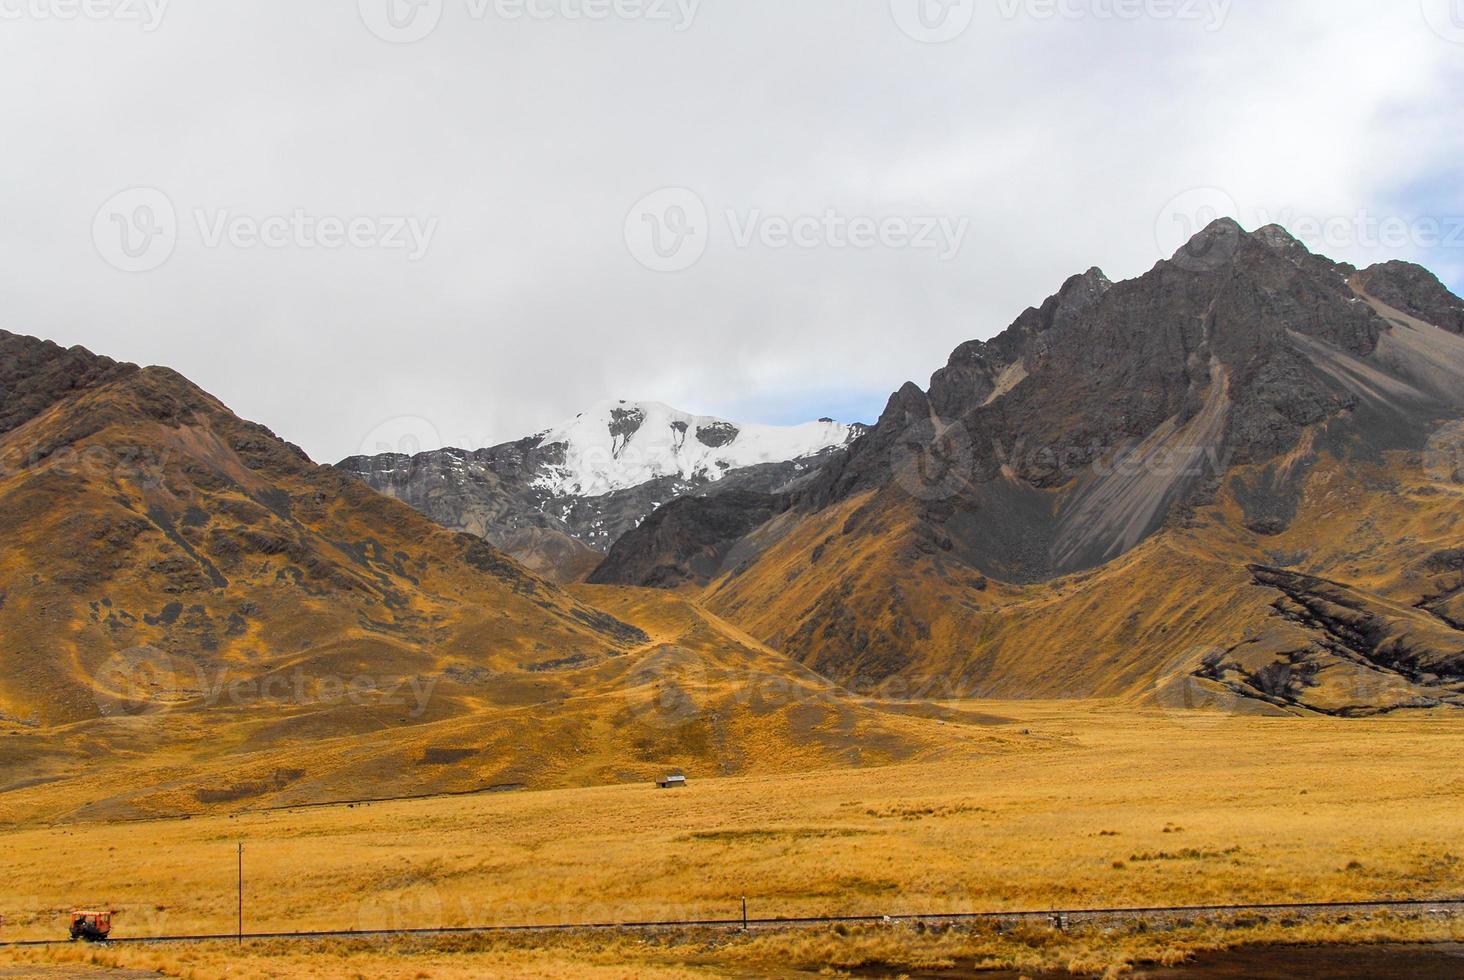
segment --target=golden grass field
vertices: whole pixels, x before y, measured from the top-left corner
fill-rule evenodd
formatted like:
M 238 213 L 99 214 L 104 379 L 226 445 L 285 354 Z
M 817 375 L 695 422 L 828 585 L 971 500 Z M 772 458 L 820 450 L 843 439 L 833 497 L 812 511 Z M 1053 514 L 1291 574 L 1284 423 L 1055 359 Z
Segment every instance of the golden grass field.
M 31 825 L 0 832 L 6 872 L 0 887 L 6 939 L 61 937 L 65 910 L 80 903 L 117 908 L 119 937 L 234 930 L 236 841 L 246 846 L 246 930 L 360 929 L 736 917 L 744 894 L 754 917 L 1444 897 L 1464 894 L 1464 770 L 1457 764 L 1461 730 L 1456 713 L 1418 713 L 1361 720 L 1235 717 L 1076 703 L 982 703 L 944 725 L 958 747 L 939 760 L 851 770 L 697 778 L 686 791 L 660 792 L 646 783 L 132 823 Z M 58 953 L 0 952 L 0 970 L 23 963 L 86 960 L 183 976 L 292 975 L 424 976 L 733 974 L 880 963 L 913 968 L 958 962 L 1095 969 L 1250 939 L 1457 938 L 1446 923 L 1370 921 L 1285 928 L 1261 925 L 1222 934 L 1201 926 L 1162 935 L 1030 935 L 961 930 L 939 935 L 876 929 L 729 936 L 496 938 L 391 947 L 346 943 L 230 949 L 65 949 Z

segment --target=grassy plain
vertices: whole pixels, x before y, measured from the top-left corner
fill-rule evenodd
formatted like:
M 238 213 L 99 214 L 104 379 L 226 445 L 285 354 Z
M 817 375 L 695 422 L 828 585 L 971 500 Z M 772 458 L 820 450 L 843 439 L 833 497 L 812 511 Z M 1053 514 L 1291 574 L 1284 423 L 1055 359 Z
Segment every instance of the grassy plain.
M 940 760 L 852 770 L 697 778 L 686 791 L 659 792 L 646 783 L 128 823 L 71 823 L 13 828 L 0 834 L 6 869 L 0 890 L 6 938 L 57 938 L 66 908 L 86 902 L 117 908 L 119 936 L 231 931 L 235 924 L 235 842 L 246 846 L 246 929 L 252 931 L 635 921 L 735 916 L 745 894 L 753 916 L 925 913 L 1111 906 L 1349 900 L 1464 895 L 1464 771 L 1457 762 L 1463 728 L 1455 711 L 1354 720 L 1239 717 L 1071 703 L 985 703 L 961 706 L 986 724 L 946 726 L 1001 734 L 991 741 L 971 738 Z M 482 940 L 393 951 L 351 944 L 254 950 L 240 963 L 220 951 L 133 951 L 98 953 L 117 965 L 203 976 L 257 972 L 425 976 L 489 973 L 643 975 L 689 969 L 736 972 L 780 962 L 798 969 L 865 962 L 915 966 L 960 961 L 1090 967 L 1258 936 L 1196 929 L 1167 936 L 1073 936 L 1039 941 L 966 931 L 930 937 L 883 930 L 705 939 L 570 936 L 546 941 Z M 1424 925 L 1351 923 L 1367 937 L 1415 937 Z M 0 965 L 23 955 L 0 952 Z

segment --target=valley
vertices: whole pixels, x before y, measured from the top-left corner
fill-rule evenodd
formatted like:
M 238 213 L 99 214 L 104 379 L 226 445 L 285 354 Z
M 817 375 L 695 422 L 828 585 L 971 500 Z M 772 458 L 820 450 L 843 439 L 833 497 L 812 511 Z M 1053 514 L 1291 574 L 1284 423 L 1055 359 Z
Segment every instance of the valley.
M 54 937 L 59 911 L 76 901 L 111 903 L 125 936 L 233 931 L 235 843 L 244 841 L 248 931 L 618 922 L 737 917 L 744 894 L 753 916 L 891 915 L 1039 909 L 1430 898 L 1459 894 L 1461 875 L 1457 725 L 1447 713 L 1418 713 L 1378 719 L 1251 718 L 1146 710 L 1099 702 L 948 703 L 940 758 L 867 769 L 748 773 L 728 778 L 694 767 L 687 790 L 659 791 L 649 779 L 616 786 L 196 816 L 192 819 L 99 824 L 84 819 L 0 830 L 9 873 L 0 891 L 8 938 Z M 641 975 L 743 975 L 780 963 L 793 975 L 831 962 L 849 968 L 872 962 L 908 969 L 957 957 L 1027 971 L 1085 961 L 1098 972 L 1139 955 L 1170 956 L 1283 934 L 1278 924 L 1253 915 L 1247 925 L 1198 922 L 1109 941 L 1075 928 L 1071 935 L 960 929 L 921 934 L 875 927 L 782 934 L 668 935 L 650 940 L 578 934 L 524 941 L 501 937 L 384 947 L 347 944 L 320 951 L 256 948 L 246 954 L 304 974 L 313 956 L 390 976 L 491 964 L 509 974 L 592 973 L 620 955 Z M 1460 938 L 1460 923 L 1384 916 L 1291 927 L 1308 937 Z M 224 976 L 233 960 L 217 951 L 126 950 L 104 955 L 123 965 L 161 964 L 201 977 Z M 0 951 L 0 964 L 22 954 Z

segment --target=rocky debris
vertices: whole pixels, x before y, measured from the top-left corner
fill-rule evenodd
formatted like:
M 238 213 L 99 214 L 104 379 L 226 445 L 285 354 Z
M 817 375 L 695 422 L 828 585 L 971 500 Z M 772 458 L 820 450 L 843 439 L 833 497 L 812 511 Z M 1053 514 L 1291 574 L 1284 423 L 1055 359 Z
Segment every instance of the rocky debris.
M 1434 618 L 1340 583 L 1291 571 L 1254 564 L 1249 568 L 1257 583 L 1285 594 L 1274 606 L 1279 615 L 1318 633 L 1322 645 L 1344 656 L 1349 654 L 1422 683 L 1464 679 L 1464 632 Z

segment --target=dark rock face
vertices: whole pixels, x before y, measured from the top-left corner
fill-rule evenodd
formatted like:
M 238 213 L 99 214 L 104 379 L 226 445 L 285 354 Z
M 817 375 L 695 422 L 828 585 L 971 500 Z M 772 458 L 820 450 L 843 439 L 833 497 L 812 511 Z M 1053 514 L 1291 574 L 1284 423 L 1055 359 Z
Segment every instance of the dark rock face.
M 1013 581 L 1036 581 L 1100 564 L 1130 549 L 1192 500 L 1214 493 L 1230 465 L 1266 462 L 1293 451 L 1308 428 L 1345 415 L 1368 430 L 1369 450 L 1415 448 L 1423 428 L 1400 421 L 1450 407 L 1416 387 L 1367 379 L 1380 345 L 1394 328 L 1352 289 L 1354 269 L 1312 254 L 1279 227 L 1248 234 L 1228 219 L 1207 228 L 1174 257 L 1139 279 L 1113 284 L 1096 269 L 1070 280 L 1039 308 L 1027 310 L 1003 335 L 963 345 L 933 378 L 928 394 L 912 383 L 895 393 L 875 430 L 823 470 L 794 503 L 817 510 L 867 490 L 911 493 L 930 512 L 928 497 L 942 501 L 937 518 L 956 551 L 987 574 Z M 1445 319 L 1459 303 L 1422 269 L 1399 264 L 1363 273 L 1362 280 L 1420 290 L 1417 301 L 1395 300 Z M 1295 505 L 1289 498 L 1303 470 L 1290 472 L 1287 487 L 1251 487 L 1258 531 L 1283 530 Z M 1020 547 L 1003 548 L 1016 520 Z M 939 477 L 941 459 L 954 469 L 949 478 Z M 1061 487 L 1063 498 L 1043 496 Z
M 411 505 L 445 527 L 485 537 L 510 535 L 527 528 L 563 530 L 562 523 L 546 512 L 550 501 L 547 494 L 536 492 L 531 485 L 545 459 L 535 448 L 536 440 L 528 439 L 473 453 L 450 449 L 410 457 L 396 454 L 348 459 L 339 464 L 337 468 L 362 480 L 375 489 Z M 556 462 L 551 452 L 549 462 Z
M 696 437 L 699 442 L 711 448 L 719 448 L 729 445 L 738 438 L 740 432 L 735 426 L 725 423 L 716 423 L 698 429 Z
M 1359 280 L 1363 288 L 1370 294 L 1403 312 L 1457 334 L 1464 334 L 1464 301 L 1453 295 L 1434 274 L 1419 266 L 1407 262 L 1393 261 L 1374 266 L 1360 273 Z
M 50 406 L 77 392 L 103 384 L 138 370 L 135 365 L 121 364 L 80 347 L 65 349 L 53 343 L 0 330 L 0 435 L 9 432 L 42 413 Z
M 1374 597 L 1341 583 L 1268 566 L 1254 565 L 1250 569 L 1258 584 L 1280 591 L 1285 597 L 1276 603 L 1277 612 L 1284 618 L 1319 633 L 1322 644 L 1340 655 L 1360 658 L 1376 666 L 1402 674 L 1412 680 L 1464 679 L 1464 633 L 1451 625 L 1410 611 L 1394 608 Z
M 738 541 L 773 517 L 784 506 L 780 496 L 733 489 L 706 496 L 694 496 L 678 499 L 659 509 L 634 532 L 618 540 L 606 560 L 589 579 L 590 584 L 647 586 L 657 588 L 675 588 L 689 583 L 706 584 L 721 568 L 728 554 Z
M 524 528 L 509 535 L 497 535 L 499 543 L 495 545 L 535 573 L 561 584 L 581 582 L 603 561 L 603 554 L 564 533 L 544 528 Z
M 612 412 L 611 434 L 622 443 L 628 440 L 637 433 L 645 422 L 645 414 L 637 409 L 617 409 Z

